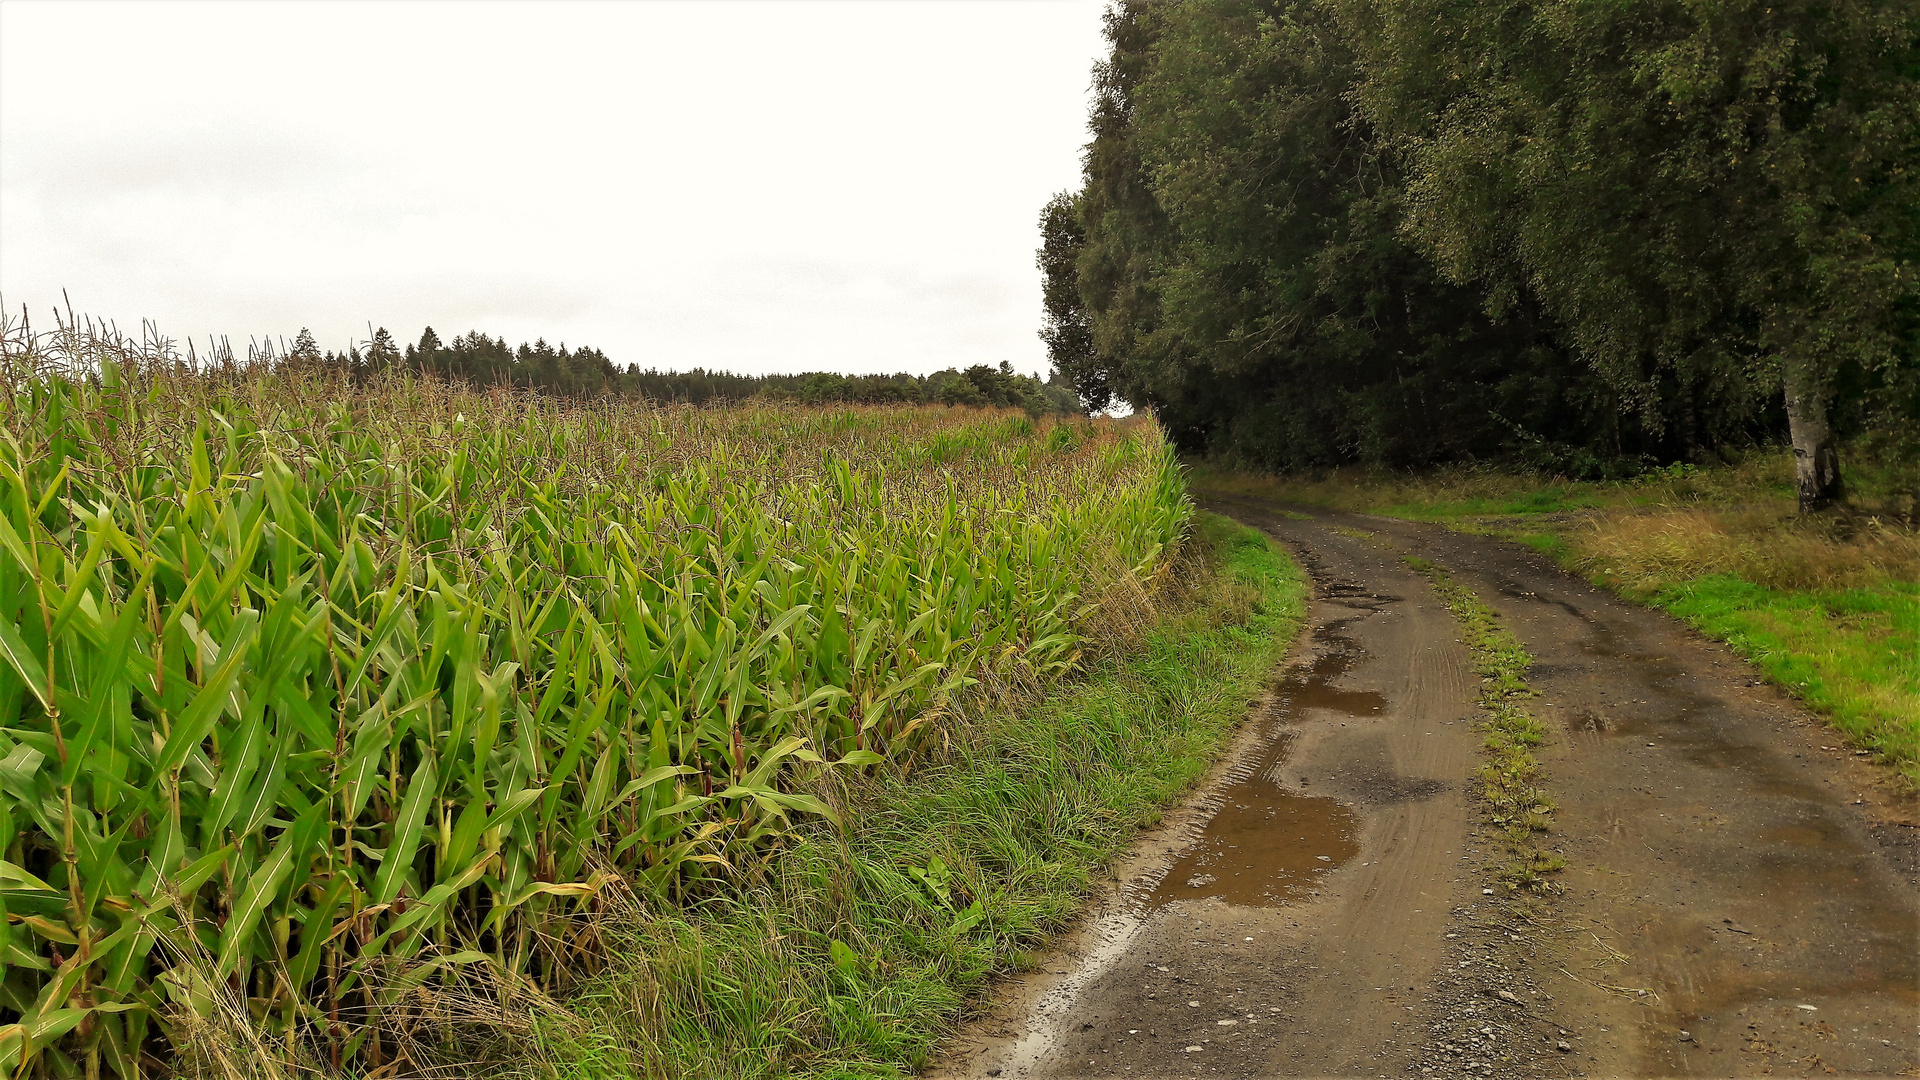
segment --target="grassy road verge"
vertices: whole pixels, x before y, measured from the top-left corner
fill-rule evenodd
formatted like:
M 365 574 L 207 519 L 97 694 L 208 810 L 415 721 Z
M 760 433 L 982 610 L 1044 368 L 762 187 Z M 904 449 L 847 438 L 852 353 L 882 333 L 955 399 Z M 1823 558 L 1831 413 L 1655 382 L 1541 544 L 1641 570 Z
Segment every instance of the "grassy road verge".
M 1722 468 L 1676 467 L 1622 482 L 1575 482 L 1488 469 L 1457 469 L 1416 475 L 1346 470 L 1313 477 L 1261 477 L 1200 469 L 1194 486 L 1439 523 L 1451 528 L 1517 540 L 1550 555 L 1566 568 L 1626 597 L 1667 611 L 1748 658 L 1765 677 L 1824 714 L 1852 744 L 1898 770 L 1909 787 L 1920 787 L 1920 536 L 1908 522 L 1913 512 L 1893 482 L 1865 469 L 1853 477 L 1855 508 L 1811 517 L 1794 514 L 1790 457 L 1774 453 Z
M 1303 617 L 1308 584 L 1289 559 L 1259 533 L 1213 515 L 1200 515 L 1188 563 L 1156 622 L 1135 641 L 1040 703 L 965 725 L 937 762 L 822 794 L 840 805 L 842 826 L 804 832 L 742 889 L 677 911 L 636 910 L 604 927 L 613 961 L 504 1050 L 520 1075 L 591 1077 L 895 1076 L 921 1064 L 993 976 L 1030 962 L 1029 953 L 1075 918 L 1103 866 L 1204 774 L 1291 643 Z

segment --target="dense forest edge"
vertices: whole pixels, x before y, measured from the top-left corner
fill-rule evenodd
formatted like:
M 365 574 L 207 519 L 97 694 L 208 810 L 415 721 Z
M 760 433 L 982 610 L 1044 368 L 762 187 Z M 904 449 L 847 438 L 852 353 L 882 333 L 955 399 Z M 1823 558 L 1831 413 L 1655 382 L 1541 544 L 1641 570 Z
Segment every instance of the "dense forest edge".
M 1152 410 L 1183 452 L 1275 472 L 1353 464 L 1404 468 L 1493 459 L 1576 479 L 1620 478 L 1673 462 L 1706 465 L 1752 446 L 1792 445 L 1802 507 L 1816 509 L 1845 496 L 1841 449 L 1911 469 L 1920 451 L 1920 295 L 1914 262 L 1920 234 L 1913 163 L 1920 160 L 1920 10 L 1909 0 L 1881 3 L 1491 5 L 1445 0 L 1120 2 L 1109 11 L 1081 187 L 1056 197 L 1041 213 L 1047 341 L 1054 365 L 1092 408 L 1117 399 Z
M 696 367 L 683 372 L 618 364 L 599 348 L 549 344 L 543 337 L 516 347 L 476 329 L 445 341 L 428 325 L 417 342 L 400 347 L 386 327 L 369 327 L 368 337 L 339 350 L 322 349 L 310 329 L 301 328 L 291 341 L 270 336 L 247 341 L 244 358 L 229 339 L 210 339 L 203 353 L 192 340 L 177 342 L 145 322 L 137 339 L 121 333 L 115 325 L 56 309 L 52 333 L 35 333 L 29 311 L 5 317 L 9 337 L 56 343 L 67 340 L 110 341 L 117 354 L 162 359 L 187 371 L 279 370 L 339 377 L 351 385 L 364 385 L 396 373 L 427 376 L 476 388 L 524 391 L 571 401 L 623 396 L 662 404 L 723 405 L 753 401 L 817 404 L 922 404 L 1023 409 L 1031 416 L 1084 412 L 1075 394 L 1056 372 L 1044 380 L 1015 372 L 1009 362 L 945 369 L 928 374 L 845 374 L 827 371 L 749 375 Z

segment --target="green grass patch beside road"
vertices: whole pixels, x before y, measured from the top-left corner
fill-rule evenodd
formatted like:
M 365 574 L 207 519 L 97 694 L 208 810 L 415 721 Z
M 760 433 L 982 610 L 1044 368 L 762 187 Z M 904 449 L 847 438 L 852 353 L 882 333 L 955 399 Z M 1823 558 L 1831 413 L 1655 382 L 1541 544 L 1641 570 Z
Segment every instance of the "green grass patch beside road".
M 1898 764 L 1910 781 L 1920 784 L 1920 608 L 1920 583 L 1889 582 L 1877 588 L 1796 591 L 1769 589 L 1724 573 L 1668 586 L 1649 599 L 1708 635 L 1726 642 L 1776 682 L 1830 716 L 1832 723 L 1856 744 Z
M 1309 586 L 1299 569 L 1260 533 L 1213 515 L 1199 515 L 1186 595 L 1136 641 L 1042 702 L 958 728 L 971 732 L 934 762 L 833 793 L 846 826 L 807 831 L 741 889 L 679 911 L 645 910 L 607 921 L 612 966 L 586 981 L 536 1033 L 495 1059 L 520 1061 L 519 1074 L 562 1077 L 688 1077 L 899 1076 L 924 1063 L 993 976 L 1031 963 L 1031 954 L 1078 915 L 1107 863 L 1199 780 L 1228 742 L 1301 625 Z

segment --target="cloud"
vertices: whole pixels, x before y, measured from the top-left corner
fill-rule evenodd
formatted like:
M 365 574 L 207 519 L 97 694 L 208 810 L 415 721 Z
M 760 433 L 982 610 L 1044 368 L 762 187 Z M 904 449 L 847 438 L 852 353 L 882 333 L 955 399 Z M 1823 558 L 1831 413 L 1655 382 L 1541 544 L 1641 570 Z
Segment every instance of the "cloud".
M 1090 65 L 1100 51 L 1100 3 L 871 5 L 834 3 L 634 4 L 53 4 L 13 0 L 0 7 L 0 293 L 11 306 L 58 303 L 60 290 L 123 323 L 148 316 L 179 337 L 313 330 L 326 343 L 364 337 L 369 319 L 409 338 L 422 327 L 599 345 L 622 363 L 767 369 L 918 370 L 1005 359 L 1028 371 L 1040 366 L 1037 208 L 1077 178 Z
M 276 192 L 323 189 L 342 178 L 351 164 L 330 153 L 318 153 L 312 140 L 241 118 L 220 122 L 203 119 L 184 124 L 171 132 L 131 131 L 112 141 L 78 138 L 56 130 L 7 131 L 5 152 L 0 155 L 0 182 L 10 194 L 20 192 L 77 203 L 90 203 L 161 192 L 173 197 L 216 197 L 229 199 Z

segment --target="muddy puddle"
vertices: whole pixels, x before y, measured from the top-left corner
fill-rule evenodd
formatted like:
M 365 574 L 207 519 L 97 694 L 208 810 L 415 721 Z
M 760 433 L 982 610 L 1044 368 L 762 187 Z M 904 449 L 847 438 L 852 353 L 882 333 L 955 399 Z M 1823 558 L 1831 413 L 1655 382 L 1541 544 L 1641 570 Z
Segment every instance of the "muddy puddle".
M 1177 899 L 1219 898 L 1229 903 L 1250 906 L 1276 906 L 1314 887 L 1318 876 L 1344 863 L 1358 853 L 1355 814 L 1334 799 L 1281 792 L 1268 781 L 1254 781 L 1240 786 L 1274 788 L 1268 792 L 1234 791 L 1191 850 L 1176 861 L 1148 900 L 1156 908 Z
M 1280 724 L 1314 708 L 1359 718 L 1379 715 L 1386 700 L 1377 692 L 1340 689 L 1332 685 L 1361 655 L 1353 642 L 1328 626 L 1315 631 L 1325 650 L 1311 666 L 1295 672 L 1276 688 L 1276 726 L 1255 766 L 1223 790 L 1219 808 L 1187 851 L 1177 858 L 1146 900 L 1155 909 L 1177 900 L 1217 898 L 1233 905 L 1276 906 L 1312 890 L 1321 876 L 1347 862 L 1358 853 L 1358 816 L 1338 800 L 1288 791 L 1277 780 L 1291 740 Z
M 1360 820 L 1354 810 L 1335 799 L 1287 790 L 1280 781 L 1298 722 L 1317 709 L 1338 717 L 1376 718 L 1387 711 L 1386 699 L 1378 693 L 1334 686 L 1364 653 L 1340 632 L 1341 620 L 1314 627 L 1316 658 L 1309 666 L 1292 668 L 1272 690 L 1255 730 L 1243 732 L 1236 755 L 1240 763 L 1195 811 L 1211 814 L 1195 834 L 1178 829 L 1118 873 L 1124 881 L 1108 905 L 1074 935 L 1071 966 L 1031 979 L 1023 987 L 1022 1031 L 1003 1042 L 989 1035 L 987 1051 L 938 1076 L 1032 1077 L 1066 1034 L 1087 1030 L 1092 1022 L 1084 996 L 1174 913 L 1173 901 L 1212 901 L 1206 921 L 1305 899 L 1328 873 L 1357 856 Z M 1381 601 L 1365 595 L 1360 606 Z

